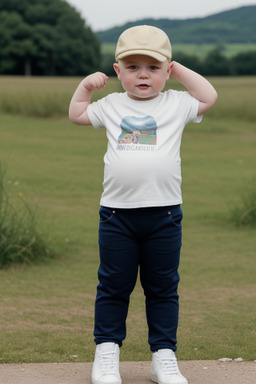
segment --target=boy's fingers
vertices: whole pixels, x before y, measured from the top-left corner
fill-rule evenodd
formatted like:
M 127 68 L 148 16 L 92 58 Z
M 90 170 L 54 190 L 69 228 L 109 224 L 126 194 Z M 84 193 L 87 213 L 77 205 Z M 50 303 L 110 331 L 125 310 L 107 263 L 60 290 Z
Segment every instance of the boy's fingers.
M 97 79 L 97 88 L 101 88 L 106 86 L 105 85 L 108 79 L 108 76 L 104 75 L 106 74 L 101 74 Z
M 85 86 L 88 90 L 99 89 L 104 88 L 106 83 L 108 79 L 108 75 L 107 77 L 104 73 L 98 72 L 94 74 L 87 77 L 86 79 Z

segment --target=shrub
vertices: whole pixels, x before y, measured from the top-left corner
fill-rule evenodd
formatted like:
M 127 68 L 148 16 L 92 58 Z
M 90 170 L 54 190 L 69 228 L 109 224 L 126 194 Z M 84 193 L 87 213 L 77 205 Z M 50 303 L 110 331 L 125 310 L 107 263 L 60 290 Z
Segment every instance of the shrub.
M 29 263 L 52 257 L 53 253 L 48 247 L 36 229 L 36 209 L 29 206 L 23 198 L 22 193 L 18 195 L 21 208 L 17 208 L 11 203 L 10 198 L 5 185 L 5 177 L 6 173 L 3 169 L 2 165 L 0 163 L 0 269 L 14 263 Z
M 239 202 L 233 205 L 232 209 L 231 210 L 231 220 L 235 225 L 240 226 L 256 226 L 256 192 L 255 185 L 256 187 L 256 182 L 254 179 L 253 182 L 249 184 L 250 186 L 241 196 Z

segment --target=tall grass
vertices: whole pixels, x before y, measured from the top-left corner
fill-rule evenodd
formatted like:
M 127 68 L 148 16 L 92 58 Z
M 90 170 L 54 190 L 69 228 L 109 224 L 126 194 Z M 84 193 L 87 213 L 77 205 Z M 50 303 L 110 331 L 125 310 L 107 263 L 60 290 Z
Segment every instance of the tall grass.
M 206 114 L 211 118 L 237 120 L 241 120 L 241 128 L 242 126 L 242 122 L 256 122 L 255 94 L 256 88 L 256 77 L 235 77 L 237 78 L 229 77 L 218 78 L 213 78 L 212 81 L 218 93 L 219 97 L 216 105 Z
M 33 77 L 29 78 L 25 77 L 14 77 L 2 76 L 0 79 L 0 112 L 9 114 L 45 118 L 67 116 L 68 107 L 73 93 L 76 87 L 83 78 L 70 78 L 38 77 Z M 109 85 L 113 88 L 120 90 L 120 86 L 118 82 L 114 80 L 115 87 L 112 80 L 110 80 Z M 95 93 L 94 98 L 101 97 L 105 93 L 100 90 Z
M 235 203 L 233 203 L 230 209 L 230 218 L 232 223 L 239 227 L 243 226 L 247 226 L 256 227 L 256 180 L 255 178 L 250 182 L 246 181 L 248 185 L 244 187 L 243 191 L 240 194 L 238 201 Z
M 11 114 L 28 116 L 41 117 L 59 116 L 67 114 L 67 108 L 70 98 L 70 93 L 67 87 L 69 83 L 67 82 L 63 82 L 62 79 L 46 78 L 34 78 L 14 77 L 10 77 L 0 77 L 0 112 Z
M 0 269 L 15 263 L 29 263 L 47 258 L 53 254 L 48 247 L 39 234 L 36 228 L 36 211 L 24 200 L 21 192 L 18 194 L 19 204 L 14 205 L 6 187 L 6 172 L 4 169 L 2 164 L 0 162 Z
M 9 114 L 38 117 L 56 117 L 67 116 L 68 106 L 73 93 L 82 78 L 53 78 L 35 77 L 31 78 L 19 77 L 6 77 L 0 77 L 0 112 Z M 255 99 L 256 77 L 249 77 L 233 78 L 211 78 L 210 80 L 217 89 L 219 96 L 218 103 L 207 115 L 212 118 L 240 120 L 247 121 L 256 121 L 256 108 L 254 107 Z M 116 78 L 111 78 L 108 82 L 106 88 L 95 92 L 93 95 L 93 100 L 104 96 L 109 93 L 122 91 L 120 83 Z M 171 78 L 167 83 L 166 88 L 182 89 L 182 86 Z

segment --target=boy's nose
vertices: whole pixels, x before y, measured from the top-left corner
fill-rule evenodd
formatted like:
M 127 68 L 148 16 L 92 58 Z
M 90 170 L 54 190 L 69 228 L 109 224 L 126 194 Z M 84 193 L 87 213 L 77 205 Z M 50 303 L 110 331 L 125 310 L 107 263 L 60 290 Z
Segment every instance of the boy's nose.
M 145 78 L 143 79 L 148 78 L 148 73 L 146 69 L 141 69 L 139 72 L 139 78 Z

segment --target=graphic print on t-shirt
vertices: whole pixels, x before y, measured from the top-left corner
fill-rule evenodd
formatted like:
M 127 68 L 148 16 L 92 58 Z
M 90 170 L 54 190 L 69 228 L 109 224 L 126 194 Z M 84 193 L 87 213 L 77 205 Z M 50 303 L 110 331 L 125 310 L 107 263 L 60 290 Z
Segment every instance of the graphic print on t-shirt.
M 155 120 L 152 116 L 148 115 L 144 117 L 127 116 L 123 118 L 120 124 L 122 131 L 118 139 L 118 144 L 148 145 L 155 146 L 157 141 L 157 125 Z

